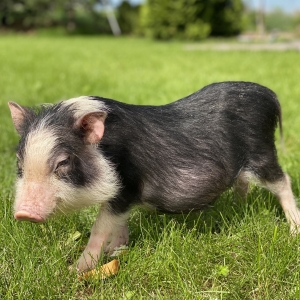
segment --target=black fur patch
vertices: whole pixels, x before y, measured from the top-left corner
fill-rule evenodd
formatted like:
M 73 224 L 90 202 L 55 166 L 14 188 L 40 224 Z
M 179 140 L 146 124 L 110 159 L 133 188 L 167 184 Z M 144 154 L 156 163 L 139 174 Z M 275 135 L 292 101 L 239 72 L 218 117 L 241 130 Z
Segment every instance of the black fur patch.
M 112 201 L 112 205 L 117 212 L 125 211 L 130 204 L 145 202 L 163 211 L 176 212 L 185 212 L 196 209 L 201 209 L 211 202 L 224 191 L 233 184 L 241 169 L 248 170 L 254 173 L 263 180 L 274 181 L 282 178 L 283 174 L 281 169 L 277 162 L 276 151 L 274 143 L 274 133 L 278 119 L 281 123 L 281 115 L 280 106 L 275 94 L 270 90 L 257 84 L 244 82 L 224 82 L 210 85 L 195 93 L 176 102 L 163 106 L 139 106 L 129 105 L 102 98 L 93 98 L 104 102 L 110 111 L 105 124 L 105 133 L 100 145 L 103 154 L 115 164 L 124 186 L 119 198 Z M 149 191 L 143 194 L 147 185 Z

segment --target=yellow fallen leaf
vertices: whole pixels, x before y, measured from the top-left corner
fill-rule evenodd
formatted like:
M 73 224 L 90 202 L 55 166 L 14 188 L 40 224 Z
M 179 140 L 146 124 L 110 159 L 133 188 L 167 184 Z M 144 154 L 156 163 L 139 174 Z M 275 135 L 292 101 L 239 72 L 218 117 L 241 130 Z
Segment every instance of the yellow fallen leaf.
M 100 267 L 84 273 L 83 274 L 79 276 L 79 280 L 98 279 L 104 279 L 110 276 L 114 275 L 118 273 L 120 267 L 120 263 L 119 260 L 115 259 L 108 263 L 101 266 Z

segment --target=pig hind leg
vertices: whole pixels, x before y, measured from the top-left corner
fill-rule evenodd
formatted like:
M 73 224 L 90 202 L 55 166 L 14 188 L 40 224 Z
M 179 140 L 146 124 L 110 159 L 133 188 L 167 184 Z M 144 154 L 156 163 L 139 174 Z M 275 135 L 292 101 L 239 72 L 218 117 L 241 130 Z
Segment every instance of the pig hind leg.
M 300 233 L 300 211 L 297 206 L 297 203 L 292 191 L 290 179 L 288 175 L 283 172 L 277 161 L 277 157 L 272 150 L 272 155 L 266 155 L 254 161 L 252 165 L 247 169 L 252 171 L 248 172 L 248 178 L 253 178 L 256 183 L 261 186 L 265 188 L 275 195 L 278 199 L 286 216 L 287 220 L 290 224 L 291 233 Z
M 248 177 L 246 172 L 242 170 L 239 174 L 235 182 L 234 183 L 234 187 L 233 185 L 234 191 L 240 198 L 245 199 L 248 191 L 249 181 Z
M 284 173 L 282 178 L 280 180 L 273 182 L 265 182 L 264 184 L 267 189 L 275 195 L 277 196 L 288 221 L 290 223 L 290 227 L 291 233 L 300 233 L 300 211 L 297 206 L 296 200 L 292 192 L 290 179 L 288 175 Z

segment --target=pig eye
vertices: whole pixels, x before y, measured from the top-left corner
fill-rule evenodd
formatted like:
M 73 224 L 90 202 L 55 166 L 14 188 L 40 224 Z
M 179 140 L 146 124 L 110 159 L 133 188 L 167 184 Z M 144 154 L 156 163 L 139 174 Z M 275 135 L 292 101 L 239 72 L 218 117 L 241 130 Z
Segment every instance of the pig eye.
M 60 161 L 57 164 L 54 172 L 57 177 L 61 179 L 68 175 L 67 174 L 69 170 L 70 162 L 70 157 L 67 157 L 67 158 Z
M 67 157 L 67 158 L 59 162 L 56 167 L 56 170 L 61 167 L 66 166 L 70 164 L 70 157 Z

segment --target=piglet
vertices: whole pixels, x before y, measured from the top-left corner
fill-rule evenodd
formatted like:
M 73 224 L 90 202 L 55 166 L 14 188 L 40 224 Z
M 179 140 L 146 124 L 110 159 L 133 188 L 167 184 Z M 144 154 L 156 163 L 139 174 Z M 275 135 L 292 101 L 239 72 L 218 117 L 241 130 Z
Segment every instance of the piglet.
M 157 106 L 147 106 L 131 105 L 104 98 L 93 96 L 84 96 L 64 101 L 54 105 L 44 105 L 37 109 L 26 108 L 13 102 L 8 102 L 14 125 L 21 138 L 17 149 L 17 166 L 16 197 L 14 207 L 14 217 L 18 220 L 37 222 L 43 222 L 55 213 L 65 213 L 92 205 L 100 205 L 100 211 L 92 228 L 89 241 L 77 264 L 77 270 L 81 272 L 94 267 L 102 251 L 111 252 L 117 247 L 128 243 L 128 229 L 126 223 L 132 206 L 143 205 L 168 213 L 184 213 L 194 210 L 201 210 L 211 203 L 225 190 L 233 186 L 242 197 L 246 195 L 249 181 L 252 181 L 276 195 L 288 220 L 292 232 L 299 232 L 300 216 L 291 188 L 289 176 L 283 172 L 278 162 L 274 140 L 274 134 L 278 122 L 281 127 L 281 108 L 276 96 L 270 89 L 254 83 L 246 82 L 223 82 L 209 85 L 191 95 L 167 105 Z

